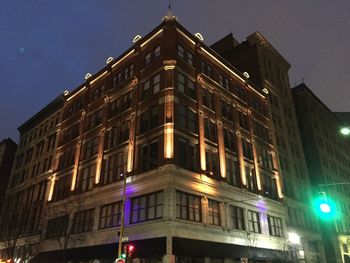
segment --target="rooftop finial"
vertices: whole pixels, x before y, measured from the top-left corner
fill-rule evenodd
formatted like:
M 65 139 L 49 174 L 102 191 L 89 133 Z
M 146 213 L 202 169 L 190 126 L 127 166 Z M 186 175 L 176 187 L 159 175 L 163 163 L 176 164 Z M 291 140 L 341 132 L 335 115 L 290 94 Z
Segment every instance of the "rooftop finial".
M 177 18 L 173 13 L 171 7 L 171 5 L 170 0 L 169 0 L 168 9 L 166 15 L 162 17 L 162 21 L 178 20 L 177 19 Z

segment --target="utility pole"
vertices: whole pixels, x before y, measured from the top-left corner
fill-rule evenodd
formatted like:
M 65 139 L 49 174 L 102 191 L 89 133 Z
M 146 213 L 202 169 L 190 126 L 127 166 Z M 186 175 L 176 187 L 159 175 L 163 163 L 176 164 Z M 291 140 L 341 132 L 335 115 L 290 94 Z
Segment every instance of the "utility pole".
M 126 189 L 127 175 L 125 174 L 120 175 L 123 176 L 123 192 L 122 203 L 121 218 L 121 222 L 119 234 L 118 249 L 118 259 L 120 259 L 122 254 L 122 246 L 124 231 L 124 219 L 125 209 L 126 193 Z

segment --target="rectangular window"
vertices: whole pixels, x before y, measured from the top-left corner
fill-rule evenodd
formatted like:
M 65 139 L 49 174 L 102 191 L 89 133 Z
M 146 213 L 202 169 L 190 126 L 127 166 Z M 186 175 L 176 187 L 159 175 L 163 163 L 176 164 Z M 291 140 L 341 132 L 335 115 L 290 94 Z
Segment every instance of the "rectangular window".
M 144 100 L 159 92 L 160 88 L 160 74 L 158 73 L 143 83 L 143 87 L 141 97 L 142 95 L 142 100 Z
M 260 138 L 261 139 L 269 143 L 272 143 L 272 140 L 270 136 L 268 128 L 264 126 L 256 121 L 254 121 L 254 134 Z
M 91 157 L 97 154 L 98 153 L 98 149 L 99 137 L 97 136 L 92 138 L 91 138 L 86 141 L 84 145 L 83 152 L 83 159 L 86 159 Z
M 159 123 L 159 110 L 158 106 L 156 106 L 152 108 L 147 110 L 141 114 L 140 132 L 143 133 L 148 131 L 152 129 L 157 127 Z
M 235 186 L 238 186 L 239 178 L 239 174 L 238 163 L 237 159 L 234 158 L 228 155 L 226 155 L 226 178 L 228 183 Z
M 187 51 L 187 54 L 186 61 L 189 65 L 193 66 L 194 64 L 194 55 L 189 51 Z
M 188 170 L 196 172 L 197 162 L 197 146 L 182 138 L 177 139 L 177 146 L 179 166 Z
M 114 203 L 101 206 L 100 211 L 99 225 L 99 229 L 101 229 L 113 227 L 120 225 L 121 217 L 122 202 L 116 202 Z
M 269 230 L 269 234 L 272 236 L 283 237 L 283 230 L 282 219 L 277 217 L 269 216 L 269 215 L 267 216 L 268 220 Z
M 248 210 L 248 227 L 250 232 L 257 233 L 261 233 L 261 229 L 260 222 L 259 213 L 254 211 Z
M 219 74 L 219 81 L 220 85 L 226 89 L 227 90 L 229 90 L 230 86 L 229 85 L 229 79 L 225 76 L 223 74 Z
M 80 126 L 79 124 L 75 124 L 67 129 L 65 129 L 63 133 L 63 137 L 61 141 L 60 140 L 60 145 L 61 145 L 69 141 L 74 139 L 79 136 L 80 130 L 79 132 Z
M 94 185 L 95 176 L 96 170 L 96 164 L 88 166 L 80 170 L 79 179 L 79 190 L 82 192 L 88 191 L 92 189 Z
M 239 113 L 239 119 L 240 127 L 248 131 L 249 131 L 249 123 L 248 116 L 240 112 Z
M 105 140 L 104 142 L 104 146 L 105 150 L 112 148 L 124 142 L 129 140 L 130 126 L 130 120 L 125 120 L 120 123 L 119 121 L 114 127 L 113 127 L 106 132 Z
M 159 46 L 155 47 L 155 48 L 153 52 L 154 56 L 154 60 L 155 59 L 159 58 L 161 53 L 161 49 L 160 46 Z
M 244 138 L 241 138 L 242 145 L 243 151 L 243 156 L 246 158 L 253 160 L 253 153 L 252 144 Z
M 133 91 L 131 91 L 129 92 L 124 94 L 122 98 L 122 102 L 121 106 L 123 112 L 124 111 L 128 110 L 131 106 L 133 98 Z
M 272 170 L 273 169 L 274 169 L 272 153 L 268 151 L 268 149 L 264 146 L 259 146 L 259 145 L 255 148 L 257 148 L 258 159 L 258 163 L 267 168 Z
M 215 151 L 209 150 L 211 149 L 206 149 L 206 153 L 205 151 L 206 157 L 206 170 L 210 173 L 207 175 L 213 176 L 215 176 L 214 177 L 219 175 L 218 155 L 219 154 Z
M 235 206 L 230 206 L 231 214 L 231 218 L 232 228 L 235 229 L 241 230 L 245 230 L 244 210 L 243 208 Z
M 231 151 L 236 152 L 237 152 L 237 141 L 236 134 L 232 131 L 231 131 L 226 128 L 224 128 L 224 140 L 225 148 Z
M 188 220 L 190 221 L 201 222 L 201 197 L 177 191 L 176 194 L 176 217 L 180 219 Z
M 75 161 L 75 145 L 74 145 L 65 149 L 63 153 L 59 156 L 58 169 L 58 170 L 62 170 L 69 167 L 73 165 Z M 45 166 L 46 162 L 44 165 Z
M 147 53 L 146 54 L 144 58 L 144 67 L 145 67 L 153 61 L 157 60 L 160 56 L 161 52 L 161 50 L 160 46 L 156 46 L 153 50 Z
M 245 171 L 247 182 L 247 186 L 248 190 L 249 190 L 253 192 L 257 189 L 256 176 L 254 168 L 251 167 L 247 165 L 246 167 L 245 165 Z
M 197 118 L 196 113 L 192 111 L 189 107 L 182 105 L 178 105 L 177 103 L 176 107 L 175 118 L 175 123 L 179 125 L 179 127 L 184 128 L 182 129 L 188 130 L 194 133 L 198 133 L 197 122 Z
M 233 121 L 232 110 L 232 106 L 225 102 L 226 101 L 221 100 L 221 112 L 223 117 L 230 121 Z
M 92 231 L 93 227 L 94 219 L 94 208 L 92 209 L 86 210 L 78 212 L 75 213 L 72 227 L 72 233 L 77 234 L 75 233 L 80 233 Z
M 131 223 L 137 223 L 151 220 L 158 219 L 163 217 L 163 192 L 156 192 L 158 193 L 154 193 L 142 196 L 136 197 L 131 199 Z
M 125 120 L 121 123 L 120 127 L 120 131 L 119 133 L 118 142 L 119 144 L 129 140 L 130 128 L 130 120 Z
M 125 80 L 131 77 L 132 77 L 133 73 L 133 68 L 134 70 L 133 64 L 131 64 L 125 68 L 124 71 L 124 78 Z
M 185 94 L 189 97 L 193 99 L 197 98 L 196 97 L 196 89 L 195 82 L 193 81 L 187 76 L 179 72 L 177 72 L 176 75 L 176 89 L 180 92 Z
M 93 101 L 97 99 L 102 96 L 105 92 L 106 86 L 105 84 L 102 85 L 96 88 L 95 89 L 92 93 L 91 97 L 91 101 Z
M 209 224 L 214 225 L 221 225 L 220 216 L 220 206 L 219 202 L 215 201 L 211 199 L 208 199 L 208 216 Z
M 201 69 L 202 73 L 203 73 L 209 77 L 213 76 L 212 75 L 212 68 L 210 64 L 203 60 L 201 62 Z
M 179 44 L 177 46 L 177 56 L 180 58 L 184 59 L 185 57 L 185 50 L 183 46 Z
M 125 174 L 126 170 L 127 158 L 127 152 L 120 152 L 116 154 L 111 156 L 103 160 L 102 170 L 101 183 L 104 185 L 114 182 L 115 182 L 122 179 L 121 174 Z
M 213 121 L 208 118 L 204 118 L 204 137 L 209 140 L 216 143 L 217 141 L 217 132 L 216 125 Z
M 144 66 L 146 66 L 151 62 L 152 58 L 151 52 L 150 52 L 146 53 L 146 54 L 144 58 Z
M 158 142 L 156 141 L 153 142 L 141 145 L 140 148 L 140 157 L 139 155 L 140 165 L 141 171 L 147 171 L 157 167 L 158 157 Z
M 205 89 L 202 89 L 202 104 L 208 108 L 214 110 L 214 97 L 213 93 L 212 93 Z
M 121 112 L 121 102 L 120 98 L 119 98 L 115 100 L 110 103 L 109 108 L 109 118 L 113 117 L 117 115 Z
M 113 127 L 106 132 L 104 144 L 104 149 L 106 150 L 111 148 L 118 144 L 118 128 L 119 124 L 118 124 L 114 127 Z
M 48 220 L 47 226 L 46 237 L 47 239 L 60 237 L 65 235 L 66 234 L 68 225 L 69 217 L 68 215 L 63 215 L 65 216 L 62 216 L 54 218 Z
M 78 101 L 73 102 L 68 108 L 64 115 L 66 119 L 67 118 L 72 116 L 81 110 L 83 106 L 83 102 L 82 100 L 78 100 Z M 50 127 L 51 129 L 51 124 Z M 53 126 L 53 123 L 52 124 Z
M 56 201 L 64 199 L 68 197 L 70 192 L 71 176 L 70 174 L 63 176 L 58 178 L 55 184 L 55 187 L 53 195 L 53 200 Z

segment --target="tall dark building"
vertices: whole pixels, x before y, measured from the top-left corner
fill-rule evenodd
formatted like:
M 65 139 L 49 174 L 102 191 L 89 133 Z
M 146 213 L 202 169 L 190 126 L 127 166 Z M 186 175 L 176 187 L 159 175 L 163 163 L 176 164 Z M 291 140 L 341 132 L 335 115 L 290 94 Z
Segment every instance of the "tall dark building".
M 292 89 L 305 155 L 315 197 L 321 194 L 327 198 L 334 200 L 336 213 L 332 216 L 331 220 L 326 221 L 321 218 L 320 222 L 323 235 L 327 262 L 350 262 L 350 255 L 349 251 L 350 247 L 350 186 L 350 138 L 342 135 L 339 131 L 344 122 L 339 119 L 336 113 L 334 113 L 303 83 Z
M 17 146 L 17 145 L 12 139 L 8 138 L 7 139 L 3 139 L 0 143 L 0 196 L 0 212 L 2 207 L 4 196 L 5 198 L 5 191 L 7 187 L 10 176 L 11 170 L 13 163 Z
M 2 224 L 4 236 L 17 242 L 1 250 L 5 257 L 32 258 L 32 262 L 115 262 L 121 226 L 125 226 L 122 242 L 134 246 L 133 255 L 128 257 L 131 262 L 161 262 L 232 263 L 247 259 L 251 262 L 289 261 L 297 255 L 302 263 L 306 257 L 315 261 L 322 254 L 295 244 L 291 254 L 286 225 L 286 212 L 290 210 L 296 221 L 311 222 L 304 210 L 286 209 L 286 200 L 283 190 L 283 180 L 279 160 L 269 98 L 260 85 L 255 86 L 247 77 L 203 43 L 201 33 L 191 34 L 169 13 L 161 24 L 144 37 L 137 36 L 129 49 L 116 59 L 108 59 L 106 66 L 94 75 L 87 74 L 85 82 L 73 91 L 63 94 L 20 127 L 20 144 L 6 197 L 7 220 Z M 298 183 L 296 190 L 309 186 L 306 178 L 296 176 L 284 185 Z M 300 164 L 304 161 L 298 146 L 294 146 L 300 155 Z M 292 134 L 294 143 L 298 143 L 298 134 Z M 315 234 L 313 241 L 318 245 L 319 236 Z M 288 64 L 281 58 L 281 62 L 287 71 Z M 308 196 L 306 187 L 304 196 L 297 195 L 300 199 Z M 304 208 L 297 199 L 295 206 Z M 125 211 L 124 223 L 121 211 Z
M 249 80 L 257 88 L 261 91 L 268 92 L 267 96 L 270 100 L 273 125 L 274 132 L 277 140 L 278 158 L 284 180 L 284 188 L 287 230 L 288 233 L 293 233 L 300 236 L 301 242 L 297 247 L 297 256 L 299 261 L 314 262 L 324 262 L 324 254 L 322 250 L 322 243 L 317 222 L 313 214 L 309 212 L 310 208 L 311 196 L 309 177 L 304 155 L 294 108 L 293 100 L 290 88 L 288 72 L 290 65 L 286 60 L 259 32 L 255 32 L 247 37 L 246 41 L 240 43 L 230 34 L 210 46 L 225 59 L 242 72 L 247 72 L 249 76 Z

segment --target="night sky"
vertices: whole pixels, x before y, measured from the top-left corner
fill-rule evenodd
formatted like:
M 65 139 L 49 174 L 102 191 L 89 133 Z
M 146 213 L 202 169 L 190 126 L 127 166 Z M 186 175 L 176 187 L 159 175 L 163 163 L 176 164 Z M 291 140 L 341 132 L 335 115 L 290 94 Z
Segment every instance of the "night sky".
M 110 56 L 117 57 L 124 51 L 131 46 L 133 37 L 138 34 L 144 36 L 161 22 L 161 18 L 167 11 L 168 1 L 156 0 L 30 0 L 2 0 L 0 11 L 0 139 L 10 137 L 18 141 L 19 134 L 16 128 L 45 106 L 65 90 L 72 90 L 82 83 L 87 72 L 94 73 L 106 65 L 105 61 Z M 244 41 L 247 36 L 256 31 L 260 31 L 268 40 L 291 64 L 290 77 L 291 87 L 303 80 L 330 109 L 336 111 L 350 111 L 350 66 L 350 0 L 289 0 L 172 0 L 172 8 L 180 23 L 192 33 L 201 32 L 208 46 L 231 31 L 238 41 Z

